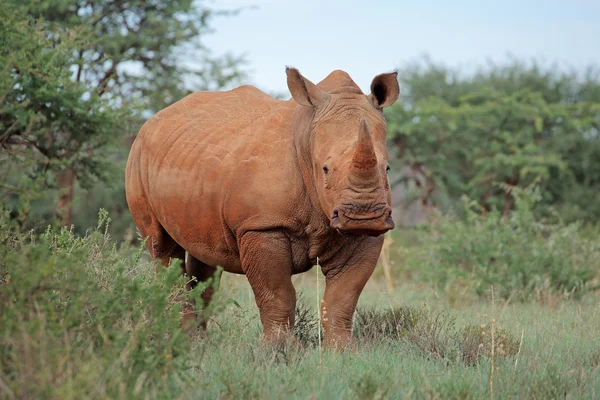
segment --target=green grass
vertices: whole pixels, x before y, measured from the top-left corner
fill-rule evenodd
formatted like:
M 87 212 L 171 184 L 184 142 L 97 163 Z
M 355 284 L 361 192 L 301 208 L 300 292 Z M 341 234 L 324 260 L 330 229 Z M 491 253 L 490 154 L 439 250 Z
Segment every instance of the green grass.
M 223 279 L 221 296 L 234 297 L 241 307 L 233 307 L 216 317 L 208 331 L 208 339 L 197 346 L 210 346 L 197 361 L 197 371 L 193 374 L 198 392 L 182 393 L 182 398 L 193 397 L 198 393 L 209 398 L 362 398 L 482 398 L 490 396 L 490 377 L 491 359 L 487 353 L 475 364 L 466 362 L 461 355 L 461 328 L 486 324 L 488 336 L 491 316 L 491 302 L 476 302 L 449 310 L 447 301 L 437 297 L 434 292 L 403 285 L 391 296 L 384 293 L 381 282 L 373 281 L 367 287 L 359 304 L 359 313 L 368 306 L 383 310 L 408 305 L 414 310 L 426 309 L 429 314 L 445 316 L 450 328 L 442 331 L 440 340 L 449 342 L 447 352 L 443 356 L 424 350 L 410 334 L 377 338 L 370 335 L 359 339 L 357 352 L 343 354 L 324 352 L 321 365 L 318 349 L 310 345 L 302 349 L 279 352 L 266 351 L 256 345 L 260 330 L 257 312 L 252 303 L 248 285 L 238 277 L 227 276 Z M 509 355 L 496 354 L 493 381 L 494 398 L 593 398 L 600 395 L 600 330 L 599 299 L 591 297 L 582 302 L 564 301 L 552 306 L 536 304 L 497 304 L 494 312 L 497 340 L 501 338 L 501 329 L 515 341 Z M 316 304 L 314 274 L 296 279 L 305 303 Z M 371 320 L 375 325 L 383 321 Z
M 353 398 L 360 399 L 389 398 L 529 398 L 596 398 L 600 396 L 600 293 L 592 290 L 575 297 L 559 291 L 538 292 L 535 296 L 491 299 L 491 292 L 453 291 L 412 278 L 399 251 L 393 251 L 395 290 L 388 294 L 379 267 L 363 292 L 355 318 L 354 331 L 358 344 L 356 352 L 321 352 L 318 346 L 316 311 L 321 294 L 315 293 L 317 274 L 321 290 L 325 287 L 322 275 L 313 271 L 293 278 L 300 296 L 297 329 L 301 348 L 292 347 L 277 351 L 259 345 L 261 327 L 256 306 L 246 277 L 224 274 L 213 306 L 202 314 L 209 319 L 207 334 L 190 340 L 179 328 L 179 298 L 186 298 L 176 266 L 157 275 L 145 252 L 134 249 L 116 249 L 106 233 L 107 216 L 102 212 L 98 229 L 82 239 L 64 230 L 36 236 L 19 234 L 5 217 L 0 219 L 0 398 L 101 399 L 290 398 L 307 399 Z M 411 234 L 396 235 L 395 249 L 405 245 L 410 252 Z M 199 293 L 195 291 L 188 295 L 198 299 Z

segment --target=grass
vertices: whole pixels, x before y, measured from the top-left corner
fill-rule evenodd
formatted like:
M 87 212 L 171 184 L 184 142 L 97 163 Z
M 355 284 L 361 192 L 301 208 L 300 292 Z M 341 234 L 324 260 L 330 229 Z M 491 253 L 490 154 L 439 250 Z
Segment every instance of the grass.
M 358 352 L 341 354 L 325 352 L 320 367 L 318 351 L 312 339 L 299 351 L 268 352 L 257 348 L 257 340 L 260 330 L 256 311 L 249 295 L 249 288 L 241 277 L 227 276 L 223 279 L 221 296 L 233 297 L 240 305 L 220 314 L 209 328 L 208 342 L 210 348 L 197 363 L 197 389 L 207 398 L 390 398 L 489 398 L 490 340 L 481 332 L 489 331 L 491 304 L 485 301 L 470 303 L 448 311 L 447 300 L 415 287 L 403 285 L 391 296 L 384 293 L 383 281 L 370 282 L 363 295 L 355 324 L 359 347 Z M 594 398 L 600 394 L 600 340 L 597 334 L 600 328 L 599 299 L 591 297 L 582 302 L 564 301 L 555 307 L 533 303 L 497 304 L 496 319 L 497 335 L 494 381 L 494 395 L 498 398 Z M 307 277 L 299 277 L 296 283 L 303 291 L 303 297 L 313 299 L 314 285 Z M 181 392 L 182 398 L 193 397 L 197 394 Z M 393 318 L 390 310 L 400 311 Z M 391 328 L 398 321 L 399 329 Z
M 34 236 L 13 233 L 7 220 L 0 220 L 0 399 L 25 398 L 78 399 L 83 398 L 118 399 L 266 398 L 363 399 L 390 398 L 446 399 L 485 398 L 597 398 L 600 394 L 600 295 L 592 290 L 578 297 L 552 292 L 519 302 L 509 297 L 491 300 L 491 292 L 474 296 L 440 289 L 395 271 L 395 291 L 388 293 L 381 270 L 377 270 L 361 296 L 353 327 L 359 350 L 345 353 L 320 352 L 316 321 L 317 289 L 324 290 L 323 276 L 313 271 L 293 278 L 299 295 L 296 330 L 301 346 L 277 351 L 259 346 L 261 326 L 251 290 L 244 276 L 224 274 L 213 306 L 202 314 L 209 319 L 207 334 L 190 340 L 179 328 L 179 298 L 185 297 L 176 267 L 156 275 L 146 255 L 134 249 L 116 250 L 106 232 L 106 215 L 102 214 L 98 229 L 82 239 L 65 230 Z M 393 270 L 402 266 L 402 258 L 394 258 Z

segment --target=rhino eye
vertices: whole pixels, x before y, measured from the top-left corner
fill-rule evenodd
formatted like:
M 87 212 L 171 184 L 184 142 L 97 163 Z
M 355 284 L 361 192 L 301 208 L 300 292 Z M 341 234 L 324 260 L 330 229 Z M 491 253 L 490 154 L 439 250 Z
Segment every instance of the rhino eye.
M 326 166 L 324 166 L 322 167 L 325 174 L 328 174 L 329 170 L 330 169 Z

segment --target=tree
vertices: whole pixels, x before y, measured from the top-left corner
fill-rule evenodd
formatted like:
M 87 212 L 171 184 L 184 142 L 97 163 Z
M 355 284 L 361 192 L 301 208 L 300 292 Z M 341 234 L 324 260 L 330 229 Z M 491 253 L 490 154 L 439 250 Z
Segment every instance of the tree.
M 43 18 L 53 26 L 52 34 L 57 35 L 62 30 L 70 30 L 87 39 L 86 44 L 75 48 L 75 80 L 83 82 L 101 95 L 106 94 L 120 102 L 140 101 L 144 110 L 155 112 L 178 100 L 193 90 L 221 89 L 243 76 L 238 66 L 245 60 L 228 54 L 216 58 L 202 43 L 202 38 L 211 32 L 210 23 L 215 16 L 230 15 L 236 12 L 216 11 L 206 5 L 207 1 L 179 0 L 110 0 L 90 1 L 75 0 L 35 1 L 25 1 L 24 7 L 30 15 Z M 183 59 L 179 54 L 185 54 L 187 59 Z
M 404 163 L 411 166 L 417 165 L 435 183 L 438 194 L 442 192 L 451 199 L 457 199 L 463 194 L 478 200 L 484 208 L 497 207 L 507 213 L 512 207 L 511 187 L 531 185 L 534 181 L 545 189 L 546 203 L 562 208 L 572 199 L 569 193 L 575 187 L 586 192 L 587 200 L 578 202 L 584 209 L 600 211 L 592 193 L 600 188 L 597 178 L 598 163 L 591 160 L 599 154 L 600 94 L 598 80 L 593 78 L 594 71 L 590 68 L 584 80 L 576 74 L 561 73 L 555 69 L 542 69 L 536 65 L 528 66 L 518 62 L 503 66 L 493 66 L 472 76 L 460 76 L 458 72 L 430 64 L 425 67 L 413 66 L 401 72 L 404 101 L 398 103 L 386 113 L 389 123 L 389 138 Z M 583 204 L 591 199 L 591 204 Z
M 128 112 L 114 108 L 108 100 L 90 91 L 83 83 L 72 80 L 70 66 L 74 60 L 72 48 L 82 45 L 81 39 L 71 32 L 64 31 L 59 40 L 55 37 L 48 37 L 45 23 L 25 16 L 8 8 L 1 8 L 0 13 L 0 34 L 4 39 L 0 45 L 0 140 L 3 175 L 6 179 L 3 185 L 3 197 L 30 199 L 39 194 L 40 189 L 52 185 L 53 174 L 58 174 L 59 184 L 64 171 L 76 171 L 82 182 L 92 182 L 98 179 L 106 179 L 111 169 L 105 151 L 126 128 L 129 117 Z M 16 207 L 19 203 L 26 208 L 27 202 L 15 202 Z
M 74 81 L 81 90 L 80 98 L 89 101 L 101 101 L 105 110 L 122 111 L 121 125 L 109 135 L 124 142 L 134 134 L 136 124 L 128 123 L 123 114 L 139 117 L 159 110 L 194 90 L 205 89 L 217 89 L 230 84 L 244 74 L 238 68 L 243 59 L 227 54 L 221 57 L 214 57 L 202 45 L 201 38 L 210 31 L 210 21 L 214 16 L 228 13 L 214 11 L 202 2 L 188 0 L 152 1 L 132 0 L 128 1 L 114 0 L 90 1 L 71 0 L 12 2 L 19 11 L 13 19 L 29 17 L 37 20 L 37 30 L 43 33 L 48 42 L 37 51 L 45 51 L 54 46 L 60 46 L 65 54 L 60 61 L 63 72 L 60 79 Z M 55 184 L 59 187 L 58 214 L 61 225 L 72 225 L 73 194 L 77 179 L 85 188 L 95 181 L 84 175 L 89 171 L 72 162 L 74 158 L 89 160 L 98 159 L 101 152 L 111 152 L 105 140 L 92 147 L 87 145 L 91 136 L 101 138 L 103 134 L 81 131 L 79 124 L 69 118 L 73 123 L 44 133 L 50 139 L 45 142 L 37 137 L 27 139 L 43 154 L 46 142 L 64 142 L 69 152 L 50 152 L 45 155 L 50 163 L 60 162 L 61 168 L 55 168 Z M 43 102 L 48 96 L 61 97 L 63 92 L 48 84 L 42 92 L 36 94 Z M 185 62 L 177 54 L 185 54 L 192 59 Z M 99 174 L 95 177 L 107 182 L 107 174 Z M 190 61 L 195 61 L 195 67 L 190 67 Z M 15 143 L 14 131 L 10 143 Z M 7 46 L 15 45 L 6 39 Z

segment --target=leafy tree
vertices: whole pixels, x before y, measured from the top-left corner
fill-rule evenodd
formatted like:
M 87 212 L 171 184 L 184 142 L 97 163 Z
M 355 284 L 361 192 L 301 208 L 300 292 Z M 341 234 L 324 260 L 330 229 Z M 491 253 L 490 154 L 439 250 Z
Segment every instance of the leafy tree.
M 600 206 L 592 194 L 599 189 L 597 177 L 600 143 L 598 128 L 600 124 L 600 84 L 595 71 L 591 68 L 583 79 L 575 73 L 561 73 L 554 68 L 543 69 L 535 65 L 529 66 L 515 61 L 511 64 L 491 67 L 470 76 L 462 76 L 456 71 L 431 64 L 411 66 L 400 73 L 405 99 L 390 109 L 386 115 L 389 121 L 389 138 L 403 163 L 418 168 L 435 183 L 437 193 L 447 195 L 452 201 L 464 194 L 477 199 L 486 210 L 497 206 L 506 215 L 513 205 L 509 190 L 515 186 L 526 187 L 535 181 L 544 188 L 545 204 L 552 204 L 564 210 L 569 202 L 580 205 L 579 211 L 600 215 Z M 565 216 L 578 217 L 584 214 L 565 212 Z M 578 200 L 572 199 L 574 191 L 583 197 Z
M 15 207 L 26 207 L 29 200 L 40 194 L 41 189 L 52 185 L 56 182 L 60 185 L 65 178 L 64 171 L 75 171 L 82 182 L 89 183 L 109 177 L 111 169 L 106 150 L 126 128 L 129 115 L 126 111 L 113 108 L 108 100 L 89 90 L 82 82 L 72 81 L 70 66 L 74 60 L 72 48 L 83 45 L 81 39 L 71 32 L 65 31 L 59 39 L 47 36 L 47 30 L 43 21 L 31 19 L 8 8 L 1 8 L 0 13 L 0 34 L 4 39 L 0 45 L 0 137 L 2 168 L 5 180 L 2 184 L 3 196 L 12 198 Z M 58 173 L 55 182 L 52 173 Z
M 128 1 L 114 0 L 93 1 L 67 0 L 43 1 L 13 1 L 13 11 L 3 11 L 12 18 L 3 26 L 9 31 L 13 22 L 31 28 L 31 23 L 19 20 L 35 20 L 37 33 L 45 38 L 35 51 L 46 54 L 58 46 L 61 50 L 61 58 L 53 59 L 53 65 L 62 71 L 59 87 L 42 81 L 38 83 L 38 89 L 31 87 L 35 100 L 48 103 L 47 99 L 63 98 L 62 86 L 74 82 L 79 91 L 75 98 L 88 102 L 98 102 L 102 106 L 90 103 L 86 107 L 94 112 L 110 110 L 121 113 L 119 127 L 105 125 L 102 129 L 90 126 L 86 129 L 69 114 L 61 113 L 66 123 L 59 128 L 40 127 L 40 134 L 46 138 L 28 136 L 27 141 L 47 159 L 42 165 L 57 164 L 61 168 L 54 168 L 59 199 L 57 209 L 61 224 L 69 226 L 72 222 L 73 199 L 77 180 L 83 188 L 88 188 L 98 181 L 90 178 L 88 171 L 93 167 L 95 177 L 101 182 L 110 182 L 108 170 L 88 163 L 94 158 L 109 161 L 117 169 L 122 168 L 126 154 L 126 149 L 140 122 L 138 117 L 156 112 L 194 90 L 223 88 L 243 75 L 238 66 L 243 60 L 230 54 L 215 57 L 201 43 L 202 36 L 210 32 L 210 21 L 214 16 L 232 13 L 216 11 L 199 1 L 186 0 L 150 1 L 132 0 Z M 21 52 L 21 57 L 27 62 L 31 62 L 33 75 L 40 64 L 31 59 L 38 54 Z M 44 152 L 47 143 L 61 143 L 69 151 Z M 12 40 L 4 40 L 5 51 L 16 46 Z M 5 101 L 13 105 L 20 101 L 8 97 Z M 9 135 L 14 138 L 3 144 L 14 143 L 16 135 L 14 131 Z M 114 146 L 109 146 L 109 138 L 118 139 Z M 92 137 L 96 138 L 93 147 L 88 144 Z M 82 165 L 74 161 L 87 160 L 88 164 Z M 9 90 L 14 84 L 5 81 Z M 179 54 L 185 54 L 188 60 L 183 60 Z M 125 116 L 138 118 L 137 122 Z
M 29 0 L 25 6 L 30 15 L 42 17 L 55 27 L 54 36 L 62 30 L 76 30 L 80 36 L 87 38 L 86 45 L 75 47 L 75 80 L 84 82 L 100 94 L 107 93 L 112 97 L 125 102 L 135 99 L 142 102 L 144 109 L 155 112 L 178 100 L 193 90 L 219 89 L 226 86 L 243 75 L 238 66 L 244 60 L 229 54 L 214 57 L 203 45 L 201 39 L 211 31 L 210 24 L 213 17 L 220 15 L 230 15 L 236 12 L 216 11 L 206 5 L 207 1 L 177 0 L 162 1 L 156 0 L 114 0 L 86 1 L 77 0 L 43 1 Z M 178 54 L 186 54 L 188 59 L 182 59 Z

